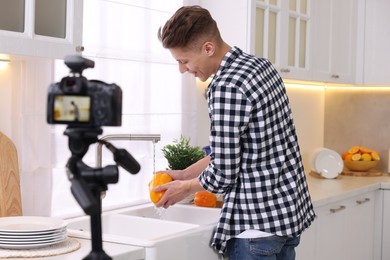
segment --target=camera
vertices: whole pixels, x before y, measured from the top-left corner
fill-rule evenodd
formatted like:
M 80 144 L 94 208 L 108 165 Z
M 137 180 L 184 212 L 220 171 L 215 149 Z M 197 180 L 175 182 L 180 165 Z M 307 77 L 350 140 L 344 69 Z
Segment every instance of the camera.
M 117 84 L 108 84 L 102 81 L 96 80 L 88 80 L 81 74 L 85 68 L 94 68 L 94 61 L 76 55 L 66 57 L 64 62 L 70 70 L 70 75 L 64 78 L 59 82 L 51 84 L 48 91 L 47 114 L 47 122 L 50 124 L 66 124 L 71 127 L 90 127 L 113 126 L 120 126 L 122 113 L 122 90 Z

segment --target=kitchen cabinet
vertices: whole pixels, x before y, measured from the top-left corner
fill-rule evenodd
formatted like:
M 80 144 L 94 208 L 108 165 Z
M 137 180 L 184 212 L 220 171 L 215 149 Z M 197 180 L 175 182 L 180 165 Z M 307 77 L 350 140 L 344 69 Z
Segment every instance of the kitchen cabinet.
M 252 5 L 254 2 L 254 0 L 224 0 L 222 6 L 220 1 L 199 0 L 199 5 L 208 10 L 211 14 L 215 21 L 216 21 L 222 37 L 229 45 L 233 45 L 239 47 L 244 51 L 248 53 L 251 51 L 251 47 L 250 36 L 252 32 L 250 30 L 250 25 L 253 17 L 252 12 Z
M 298 247 L 296 249 L 296 259 L 303 260 L 315 260 L 316 248 L 317 223 L 317 216 L 316 218 L 309 228 L 304 231 L 301 235 L 300 243 Z
M 312 78 L 317 81 L 333 82 L 340 83 L 355 83 L 357 50 L 358 8 L 358 1 L 354 0 L 315 0 L 313 3 L 313 19 L 312 42 Z
M 82 26 L 83 0 L 17 0 L 3 2 L 0 12 L 0 53 L 4 53 L 16 55 L 22 55 L 55 58 L 62 58 L 67 55 L 72 54 L 81 53 L 83 49 L 81 44 L 82 36 Z
M 338 260 L 352 259 L 357 260 L 361 260 L 374 259 L 374 241 L 377 241 L 375 230 L 376 220 L 376 191 L 365 193 L 348 198 L 335 201 L 331 203 L 315 208 L 316 218 L 314 222 L 310 228 L 302 234 L 301 243 L 297 249 L 297 259 L 306 260 L 327 260 L 331 259 Z M 389 202 L 390 200 L 390 191 L 389 193 Z
M 384 190 L 383 195 L 383 211 L 382 232 L 382 260 L 389 259 L 390 259 L 390 249 L 389 245 L 390 241 L 390 221 L 389 223 L 390 215 L 390 190 Z
M 279 71 L 283 77 L 297 79 L 307 79 L 310 69 L 309 62 L 310 40 L 311 0 L 248 0 L 242 1 L 230 0 L 224 1 L 223 8 L 221 8 L 220 3 L 216 1 L 199 0 L 199 4 L 210 11 L 215 20 L 216 20 L 222 36 L 228 44 L 235 45 L 247 52 L 269 59 Z M 226 17 L 234 17 L 234 19 L 226 19 Z
M 390 58 L 390 53 L 389 49 L 390 43 L 390 26 L 389 28 L 390 18 L 389 14 L 390 6 L 390 1 L 386 0 L 365 0 L 365 25 L 364 29 L 365 33 L 364 40 L 364 62 L 363 66 L 364 70 L 363 84 L 383 84 L 390 85 L 390 75 L 388 65 Z
M 252 27 L 254 27 L 252 35 L 254 43 L 254 52 L 256 56 L 268 58 L 273 63 L 280 73 L 282 77 L 296 79 L 307 79 L 310 75 L 310 64 L 309 64 L 311 13 L 311 0 L 292 0 L 288 1 L 276 0 L 255 0 L 255 18 Z

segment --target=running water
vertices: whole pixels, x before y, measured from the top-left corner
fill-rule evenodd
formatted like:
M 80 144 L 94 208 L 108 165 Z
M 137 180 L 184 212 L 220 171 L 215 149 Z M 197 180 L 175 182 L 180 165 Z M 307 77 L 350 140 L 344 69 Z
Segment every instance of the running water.
M 156 157 L 155 159 L 156 155 L 155 151 L 156 149 L 156 142 L 153 142 L 153 174 L 157 173 L 156 172 L 156 164 L 155 166 L 156 162 Z
M 155 207 L 155 212 L 156 218 L 163 220 L 166 219 L 167 215 L 167 209 L 161 207 L 159 208 Z

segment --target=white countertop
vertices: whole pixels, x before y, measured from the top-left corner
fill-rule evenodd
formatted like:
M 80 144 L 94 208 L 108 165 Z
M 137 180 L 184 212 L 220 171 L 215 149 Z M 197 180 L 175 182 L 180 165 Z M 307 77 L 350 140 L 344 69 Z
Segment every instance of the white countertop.
M 133 246 L 121 244 L 103 242 L 103 250 L 114 260 L 136 260 L 145 259 L 145 252 L 144 248 L 140 247 Z M 32 260 L 34 259 L 57 260 L 73 260 L 82 259 L 90 253 L 91 249 L 91 240 L 85 239 L 75 238 L 80 242 L 81 246 L 78 250 L 68 253 L 60 255 L 47 257 L 41 258 L 43 257 L 33 258 L 27 258 Z M 26 260 L 26 258 L 15 258 L 11 258 L 17 260 Z
M 318 207 L 342 199 L 368 192 L 380 189 L 390 189 L 390 176 L 368 177 L 361 177 L 340 175 L 335 179 L 323 179 L 307 174 L 306 176 L 310 192 L 314 207 Z M 145 248 L 128 245 L 113 243 L 103 242 L 103 248 L 105 252 L 115 260 L 136 260 L 145 258 Z M 81 244 L 81 248 L 71 253 L 50 257 L 44 257 L 48 260 L 68 260 L 81 259 L 88 255 L 91 250 L 91 240 L 78 238 L 77 239 Z M 26 258 L 12 258 L 16 260 L 21 260 Z M 42 259 L 40 258 L 29 258 L 32 259 Z
M 346 198 L 366 192 L 369 192 L 381 188 L 386 189 L 390 189 L 390 176 L 365 177 L 349 176 L 340 175 L 335 179 L 321 179 L 308 174 L 306 175 L 313 204 L 316 207 L 338 200 Z

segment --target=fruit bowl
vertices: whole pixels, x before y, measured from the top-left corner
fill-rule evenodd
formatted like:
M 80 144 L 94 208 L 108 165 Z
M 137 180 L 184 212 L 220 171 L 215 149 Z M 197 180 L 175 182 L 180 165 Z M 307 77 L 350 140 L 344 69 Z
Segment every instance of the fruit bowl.
M 377 166 L 378 162 L 379 161 L 360 161 L 344 160 L 344 166 L 348 169 L 352 171 L 368 171 L 372 169 Z

